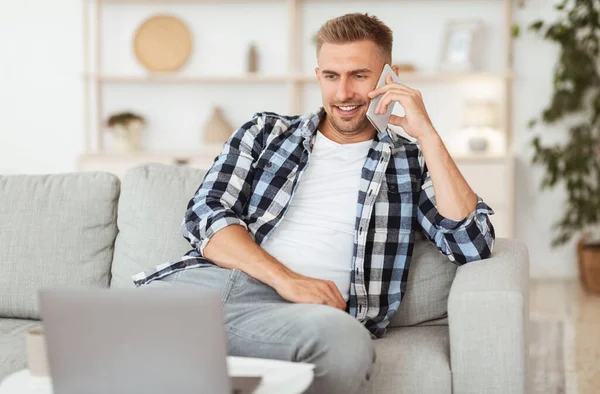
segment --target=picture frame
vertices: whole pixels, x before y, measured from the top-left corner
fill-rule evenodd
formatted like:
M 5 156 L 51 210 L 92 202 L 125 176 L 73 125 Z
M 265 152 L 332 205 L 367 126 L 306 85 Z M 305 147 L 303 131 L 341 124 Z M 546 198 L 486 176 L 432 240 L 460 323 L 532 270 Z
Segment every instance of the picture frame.
M 448 72 L 457 72 L 474 71 L 480 69 L 480 60 L 483 43 L 484 24 L 478 20 L 459 20 L 448 22 L 445 32 L 440 64 L 440 70 Z

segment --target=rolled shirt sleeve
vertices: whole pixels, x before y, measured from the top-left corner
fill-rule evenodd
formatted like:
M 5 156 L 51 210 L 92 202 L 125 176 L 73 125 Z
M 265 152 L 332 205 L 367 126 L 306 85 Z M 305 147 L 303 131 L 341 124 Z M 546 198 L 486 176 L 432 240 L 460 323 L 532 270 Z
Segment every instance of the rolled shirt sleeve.
M 201 255 L 211 237 L 218 231 L 230 225 L 240 225 L 248 229 L 247 224 L 241 219 L 243 210 L 251 195 L 254 172 L 253 164 L 259 155 L 261 150 L 260 138 L 264 123 L 260 115 L 256 113 L 253 119 L 234 132 L 224 146 L 222 153 L 218 156 L 193 197 L 188 204 L 182 225 L 182 234 Z
M 436 245 L 439 250 L 453 262 L 459 265 L 487 258 L 492 254 L 495 238 L 495 232 L 489 217 L 495 213 L 478 195 L 476 208 L 466 217 L 461 220 L 454 220 L 443 217 L 437 210 L 433 185 L 426 166 L 420 193 L 418 206 L 417 219 L 426 237 Z

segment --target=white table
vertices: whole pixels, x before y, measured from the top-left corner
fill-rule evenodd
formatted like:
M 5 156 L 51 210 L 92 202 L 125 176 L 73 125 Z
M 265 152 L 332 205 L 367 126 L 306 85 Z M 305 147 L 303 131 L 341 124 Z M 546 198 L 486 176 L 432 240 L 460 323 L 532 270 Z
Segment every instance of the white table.
M 227 356 L 228 369 L 230 376 L 247 376 L 260 375 L 264 378 L 254 394 L 301 394 L 312 384 L 314 364 L 296 363 L 283 361 L 253 358 L 247 358 Z M 51 382 L 49 378 L 31 377 L 29 371 L 25 369 L 14 373 L 5 378 L 0 385 L 0 394 L 52 394 Z

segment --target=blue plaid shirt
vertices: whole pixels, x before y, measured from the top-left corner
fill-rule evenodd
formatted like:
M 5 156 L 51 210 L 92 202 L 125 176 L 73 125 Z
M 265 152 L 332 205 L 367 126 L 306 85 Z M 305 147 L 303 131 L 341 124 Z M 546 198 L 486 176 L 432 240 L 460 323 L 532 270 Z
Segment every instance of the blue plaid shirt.
M 479 197 L 475 210 L 461 221 L 443 218 L 436 209 L 434 190 L 422 153 L 418 145 L 388 130 L 384 133 L 378 133 L 373 140 L 364 165 L 358 195 L 348 313 L 363 323 L 375 337 L 381 337 L 399 307 L 406 289 L 409 268 L 416 234 L 422 232 L 451 261 L 459 265 L 489 257 L 492 251 L 495 235 L 489 216 L 494 213 Z M 204 248 L 215 233 L 227 226 L 240 225 L 246 228 L 259 246 L 271 235 L 286 212 L 309 161 L 317 128 L 325 113 L 322 108 L 317 112 L 302 116 L 282 116 L 271 112 L 258 113 L 231 136 L 188 205 L 182 225 L 183 234 L 193 247 L 182 259 L 160 265 L 152 272 L 133 275 L 134 283 L 139 286 L 181 270 L 212 265 L 203 255 Z

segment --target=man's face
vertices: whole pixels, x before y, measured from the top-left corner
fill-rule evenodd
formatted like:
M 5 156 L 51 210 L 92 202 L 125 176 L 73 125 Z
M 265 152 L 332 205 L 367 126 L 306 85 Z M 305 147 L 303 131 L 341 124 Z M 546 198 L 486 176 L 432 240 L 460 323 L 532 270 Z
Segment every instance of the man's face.
M 339 133 L 347 135 L 355 135 L 372 128 L 366 114 L 370 100 L 367 93 L 374 90 L 384 65 L 383 57 L 378 47 L 374 42 L 365 40 L 344 44 L 323 43 L 318 58 L 318 66 L 315 70 L 321 88 L 323 105 L 330 123 Z

